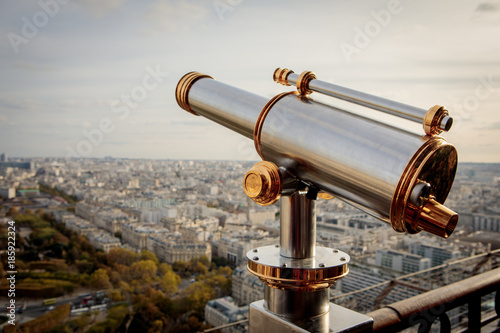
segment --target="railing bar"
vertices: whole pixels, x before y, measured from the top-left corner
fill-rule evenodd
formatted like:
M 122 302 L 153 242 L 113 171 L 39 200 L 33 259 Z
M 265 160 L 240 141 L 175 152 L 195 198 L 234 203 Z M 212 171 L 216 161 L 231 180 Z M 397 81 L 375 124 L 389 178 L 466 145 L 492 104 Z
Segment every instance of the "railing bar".
M 468 304 L 468 332 L 480 332 L 481 322 L 481 297 L 475 297 L 471 298 Z
M 493 322 L 498 319 L 500 319 L 500 316 L 495 314 L 492 315 L 488 317 L 483 320 L 482 319 L 481 326 L 483 327 Z
M 439 275 L 443 274 L 436 270 L 443 268 L 449 267 L 461 263 L 465 261 L 473 260 L 479 258 L 492 255 L 500 257 L 500 249 L 496 250 L 490 252 L 477 255 L 470 257 L 459 259 L 458 260 L 437 266 L 424 270 L 412 273 L 402 276 L 394 278 L 396 280 L 407 279 L 407 278 L 434 271 L 434 274 Z M 359 290 L 354 291 L 339 295 L 336 295 L 331 298 L 330 297 L 330 301 L 343 297 L 349 296 L 373 289 L 387 284 L 391 282 L 390 280 L 373 285 L 369 286 Z

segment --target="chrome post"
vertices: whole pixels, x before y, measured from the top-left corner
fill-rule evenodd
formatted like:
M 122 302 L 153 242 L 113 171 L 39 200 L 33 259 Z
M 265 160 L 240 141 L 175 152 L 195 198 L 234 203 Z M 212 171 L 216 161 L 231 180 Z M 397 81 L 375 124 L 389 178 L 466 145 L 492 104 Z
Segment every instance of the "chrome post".
M 303 191 L 299 191 L 289 196 L 282 196 L 280 203 L 280 255 L 287 258 L 300 259 L 313 258 L 315 255 L 316 233 L 316 201 L 307 197 L 307 193 Z

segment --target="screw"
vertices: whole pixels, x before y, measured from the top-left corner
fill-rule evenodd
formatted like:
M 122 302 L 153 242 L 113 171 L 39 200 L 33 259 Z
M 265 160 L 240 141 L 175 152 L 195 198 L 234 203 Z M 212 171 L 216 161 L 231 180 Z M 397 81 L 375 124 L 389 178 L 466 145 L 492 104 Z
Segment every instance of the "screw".
M 338 253 L 340 251 L 338 249 L 334 249 L 333 251 L 334 253 Z
M 287 267 L 287 265 L 288 264 L 284 263 L 280 266 L 285 267 Z
M 346 258 L 345 257 L 341 257 L 340 260 L 342 261 L 346 261 Z
M 252 259 L 256 261 L 260 260 L 259 259 L 259 257 L 258 256 L 254 256 Z
M 319 267 L 323 268 L 324 266 L 325 268 L 325 264 L 323 263 L 319 263 Z
M 258 252 L 258 249 L 253 249 L 253 252 L 256 253 Z
M 281 246 L 278 244 L 276 244 L 275 247 L 278 248 Z

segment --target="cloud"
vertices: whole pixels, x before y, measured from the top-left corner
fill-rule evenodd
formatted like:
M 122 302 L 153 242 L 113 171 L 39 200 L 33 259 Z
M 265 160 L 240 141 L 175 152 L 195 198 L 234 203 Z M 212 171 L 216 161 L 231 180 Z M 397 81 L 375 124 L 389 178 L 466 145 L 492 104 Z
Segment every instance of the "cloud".
M 96 16 L 101 17 L 119 8 L 126 0 L 78 0 L 79 3 L 90 12 Z
M 54 71 L 56 67 L 52 66 L 44 65 L 40 65 L 36 63 L 23 61 L 17 61 L 13 63 L 13 67 L 30 71 Z
M 481 3 L 476 7 L 475 11 L 478 12 L 487 12 L 487 13 L 499 11 L 500 9 L 500 8 L 499 4 L 495 3 Z
M 150 28 L 146 31 L 155 34 L 155 33 L 170 32 L 185 28 L 200 21 L 207 16 L 208 12 L 207 7 L 203 5 L 193 3 L 188 1 L 180 1 L 158 0 L 149 7 L 144 16 L 145 21 L 149 24 Z

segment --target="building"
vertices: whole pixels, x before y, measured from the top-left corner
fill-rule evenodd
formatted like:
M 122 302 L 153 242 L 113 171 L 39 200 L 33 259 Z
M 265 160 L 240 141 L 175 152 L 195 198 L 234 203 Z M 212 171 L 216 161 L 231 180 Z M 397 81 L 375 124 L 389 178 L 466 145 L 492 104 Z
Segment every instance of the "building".
M 122 225 L 129 222 L 134 222 L 134 218 L 130 217 L 121 211 L 122 210 L 116 209 L 104 208 L 96 213 L 94 218 L 94 222 L 96 226 L 105 230 L 113 234 L 120 233 L 122 232 Z
M 121 247 L 121 243 L 119 239 L 104 231 L 96 231 L 90 232 L 87 236 L 87 238 L 91 244 L 93 246 L 98 249 L 102 249 L 103 251 L 107 253 L 113 248 L 117 247 Z
M 94 221 L 95 215 L 98 211 L 98 207 L 95 206 L 88 203 L 84 201 L 81 201 L 76 203 L 75 208 L 75 215 L 79 216 L 84 219 L 92 223 L 96 223 Z
M 253 302 L 260 300 L 264 298 L 264 285 L 262 281 L 256 276 L 250 273 L 246 267 L 247 266 L 240 266 L 235 269 L 232 276 L 232 296 L 236 304 L 240 306 L 244 305 L 248 305 Z
M 444 263 L 448 260 L 456 260 L 462 256 L 459 250 L 456 249 L 450 244 L 442 246 L 428 244 L 424 244 L 419 242 L 414 242 L 408 245 L 408 249 L 410 253 L 421 256 L 425 258 L 430 258 L 432 267 L 440 265 Z
M 224 238 L 219 240 L 217 246 L 218 251 L 217 256 L 227 259 L 230 264 L 234 267 L 239 266 L 247 262 L 246 253 L 252 249 L 264 246 L 280 244 L 278 238 L 274 237 L 269 237 L 258 237 L 252 238 L 248 237 L 228 238 Z
M 93 224 L 77 216 L 73 215 L 65 215 L 61 217 L 61 222 L 64 223 L 65 227 L 70 230 L 74 231 L 80 235 L 86 236 L 90 233 L 95 232 L 97 231 L 97 227 Z
M 490 231 L 500 232 L 500 214 L 473 214 L 473 225 L 474 231 L 479 231 L 483 230 Z
M 16 162 L 0 161 L 0 168 L 15 168 L 27 170 L 34 170 L 36 167 L 36 163 L 34 162 Z
M 9 188 L 0 188 L 0 196 L 1 196 L 6 199 L 10 199 L 15 198 L 16 194 L 16 192 L 15 188 L 11 187 L 7 187 Z
M 248 306 L 239 307 L 236 305 L 231 297 L 224 297 L 222 298 L 216 299 L 208 301 L 205 307 L 205 321 L 214 327 L 216 327 L 248 318 Z M 236 325 L 220 330 L 224 333 L 234 333 L 247 332 L 248 328 L 242 325 Z
M 278 210 L 275 208 L 260 208 L 259 206 L 259 209 L 249 209 L 248 212 L 248 219 L 252 224 L 257 225 L 263 224 L 264 222 L 268 221 L 272 221 L 276 220 L 276 214 Z
M 122 240 L 133 248 L 134 248 L 138 251 L 148 249 L 148 239 L 150 235 L 170 234 L 168 230 L 159 226 L 155 224 L 146 224 L 131 222 L 123 224 L 122 229 Z
M 407 274 L 427 269 L 431 267 L 431 261 L 429 258 L 425 258 L 419 255 L 399 251 L 378 249 L 376 253 L 376 264 L 381 267 L 388 268 L 400 273 Z
M 373 270 L 361 268 L 350 268 L 349 273 L 343 278 L 337 281 L 333 287 L 342 294 L 357 292 L 349 296 L 345 300 L 340 299 L 333 301 L 342 306 L 350 308 L 362 312 L 366 310 L 371 310 L 382 292 L 387 286 L 387 284 L 361 292 L 357 291 L 363 290 L 368 287 L 377 285 L 387 281 L 392 278 L 379 270 Z M 419 294 L 419 291 L 403 287 L 397 286 L 385 297 L 384 304 L 394 303 Z
M 170 264 L 179 261 L 187 262 L 193 259 L 205 256 L 211 261 L 212 255 L 211 245 L 205 242 L 201 242 L 194 239 L 187 240 L 170 233 L 163 233 L 159 234 L 153 233 L 148 236 L 147 242 L 148 250 L 156 254 L 159 260 L 165 261 Z

